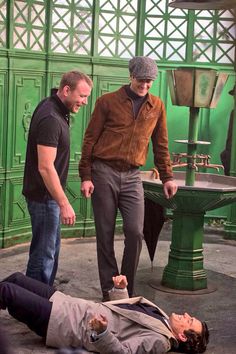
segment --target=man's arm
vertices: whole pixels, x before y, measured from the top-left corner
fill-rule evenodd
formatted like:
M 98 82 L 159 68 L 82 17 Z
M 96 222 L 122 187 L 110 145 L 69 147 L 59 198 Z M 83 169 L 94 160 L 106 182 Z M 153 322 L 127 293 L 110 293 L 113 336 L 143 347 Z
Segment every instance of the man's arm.
M 110 290 L 109 295 L 112 300 L 116 300 L 117 298 L 113 298 L 116 293 L 118 292 L 118 299 L 124 298 L 122 294 L 123 292 L 125 296 L 125 298 L 128 298 L 128 294 L 127 289 L 128 282 L 126 276 L 122 275 L 119 275 L 117 276 L 112 277 L 113 283 L 114 284 L 113 289 Z M 108 323 L 106 317 L 101 314 L 98 316 L 94 316 L 89 322 L 89 327 L 99 335 L 106 331 Z
M 61 222 L 66 225 L 74 225 L 76 217 L 75 218 L 75 213 L 66 196 L 61 185 L 59 177 L 55 168 L 54 163 L 56 156 L 57 152 L 57 148 L 41 145 L 37 145 L 38 161 L 38 169 L 41 176 L 47 189 L 52 197 L 58 204 L 60 208 L 61 218 Z
M 147 353 L 152 354 L 163 354 L 170 350 L 170 342 L 165 336 L 143 327 L 135 322 L 132 323 L 134 327 L 133 332 L 127 340 L 122 342 L 111 332 L 109 330 L 109 324 L 107 318 L 101 314 L 93 317 L 89 322 L 89 329 L 92 330 L 93 336 L 92 334 L 91 339 L 97 351 L 102 354 L 143 354 Z M 126 290 L 128 284 L 126 276 L 122 275 L 119 275 L 112 278 L 114 285 L 113 289 L 120 291 Z M 144 332 L 140 336 L 140 330 L 142 327 Z
M 146 354 L 163 354 L 169 351 L 171 346 L 169 340 L 165 336 L 148 329 L 138 325 L 134 321 L 133 326 L 133 332 L 127 340 L 122 342 L 111 332 L 109 330 L 107 318 L 101 314 L 93 317 L 89 322 L 89 326 L 92 331 L 91 339 L 97 351 L 102 354 Z M 139 331 L 143 328 L 143 334 Z
M 127 287 L 128 284 L 126 276 L 122 275 L 119 275 L 112 278 L 114 286 L 113 287 L 109 292 L 109 297 L 111 301 L 124 299 L 129 298 Z
M 168 352 L 171 348 L 170 342 L 165 336 L 150 330 L 148 333 L 144 328 L 143 334 L 141 331 L 143 327 L 136 324 L 134 324 L 134 328 L 136 326 L 132 335 L 126 340 L 122 342 L 108 329 L 105 334 L 93 342 L 94 347 L 96 348 L 96 352 L 103 354 L 159 354 L 163 354 Z M 128 335 L 125 336 L 128 337 Z
M 171 198 L 176 194 L 177 190 L 177 185 L 173 180 L 172 165 L 168 148 L 168 135 L 167 128 L 166 115 L 165 108 L 163 102 L 162 102 L 160 114 L 155 128 L 152 135 L 153 150 L 154 158 L 154 162 L 157 167 L 161 180 L 162 180 L 164 193 L 167 199 Z
M 81 191 L 84 197 L 89 198 L 93 192 L 94 188 L 93 184 L 91 180 L 91 173 L 92 155 L 94 146 L 98 140 L 103 131 L 106 118 L 106 109 L 104 101 L 101 96 L 96 102 L 94 110 L 92 114 L 91 119 L 85 133 L 83 143 L 82 149 L 82 153 L 79 165 L 79 174 L 81 178 Z

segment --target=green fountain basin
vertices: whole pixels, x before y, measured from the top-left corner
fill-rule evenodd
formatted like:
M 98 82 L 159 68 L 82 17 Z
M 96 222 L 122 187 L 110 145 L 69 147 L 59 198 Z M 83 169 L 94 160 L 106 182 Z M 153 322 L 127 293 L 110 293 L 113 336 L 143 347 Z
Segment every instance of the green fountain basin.
M 144 192 L 146 197 L 163 206 L 173 210 L 172 237 L 169 254 L 168 263 L 164 269 L 161 284 L 152 281 L 152 286 L 160 290 L 164 288 L 171 292 L 175 292 L 201 294 L 210 292 L 215 290 L 214 286 L 208 284 L 207 279 L 207 273 L 204 268 L 203 246 L 204 224 L 204 215 L 206 211 L 221 207 L 236 201 L 236 177 L 231 177 L 205 173 L 196 173 L 194 186 L 185 186 L 185 172 L 174 172 L 174 178 L 178 185 L 178 190 L 175 196 L 169 200 L 165 198 L 161 181 L 154 178 L 153 172 L 142 172 L 141 176 L 144 187 Z
M 175 196 L 169 200 L 165 198 L 163 191 L 163 186 L 161 181 L 154 178 L 154 175 L 152 171 L 145 171 L 140 173 L 143 182 L 145 194 L 146 197 L 169 209 L 196 212 L 203 212 L 221 207 L 236 201 L 236 178 L 234 177 L 225 176 L 207 173 L 195 173 L 195 182 L 194 186 L 185 186 L 185 172 L 174 172 L 174 179 L 178 186 L 178 190 Z

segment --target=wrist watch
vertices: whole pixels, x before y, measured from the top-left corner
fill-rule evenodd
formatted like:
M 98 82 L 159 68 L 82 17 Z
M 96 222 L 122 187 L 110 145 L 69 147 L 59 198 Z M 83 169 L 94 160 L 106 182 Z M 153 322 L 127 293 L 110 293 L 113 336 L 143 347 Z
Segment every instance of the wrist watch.
M 91 337 L 92 342 L 96 342 L 94 341 L 98 340 L 98 335 L 96 331 L 92 331 L 91 336 Z
M 91 339 L 94 343 L 96 341 L 100 338 L 106 333 L 107 329 L 106 330 L 100 333 L 98 333 L 94 330 L 92 331 L 90 337 L 91 335 Z

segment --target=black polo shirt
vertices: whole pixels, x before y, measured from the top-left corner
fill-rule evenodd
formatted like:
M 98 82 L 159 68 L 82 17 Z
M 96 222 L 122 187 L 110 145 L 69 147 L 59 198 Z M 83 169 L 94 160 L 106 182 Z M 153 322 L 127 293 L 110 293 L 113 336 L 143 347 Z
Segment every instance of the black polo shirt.
M 52 198 L 46 188 L 42 178 L 38 170 L 38 162 L 37 145 L 41 145 L 58 148 L 54 164 L 60 180 L 63 189 L 65 188 L 69 165 L 70 151 L 69 120 L 69 111 L 56 94 L 45 99 L 39 103 L 34 112 L 31 121 L 28 138 L 26 157 L 23 186 L 23 194 L 27 199 L 42 202 Z

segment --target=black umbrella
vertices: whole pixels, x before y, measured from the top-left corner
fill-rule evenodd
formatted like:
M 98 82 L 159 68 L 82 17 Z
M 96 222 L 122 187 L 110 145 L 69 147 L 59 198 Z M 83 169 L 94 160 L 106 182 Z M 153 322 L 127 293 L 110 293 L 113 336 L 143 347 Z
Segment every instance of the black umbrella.
M 144 233 L 144 237 L 148 250 L 152 265 L 153 265 L 153 261 L 159 235 L 164 223 L 165 219 L 164 212 L 164 208 L 160 205 L 147 198 L 145 198 L 145 208 L 144 223 L 144 227 L 143 231 Z

